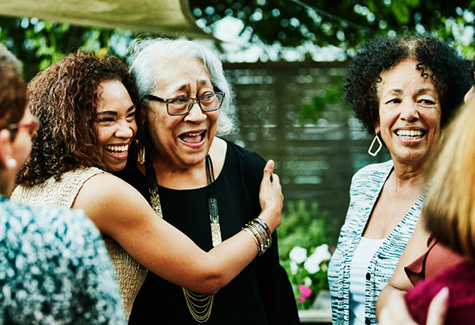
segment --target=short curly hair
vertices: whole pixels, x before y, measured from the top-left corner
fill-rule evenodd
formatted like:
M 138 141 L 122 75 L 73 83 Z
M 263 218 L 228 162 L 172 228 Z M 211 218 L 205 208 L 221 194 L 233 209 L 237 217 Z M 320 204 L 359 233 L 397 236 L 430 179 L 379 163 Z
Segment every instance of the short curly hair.
M 414 59 L 417 63 L 417 69 L 421 71 L 421 76 L 432 79 L 440 100 L 441 108 L 441 127 L 445 126 L 453 114 L 463 102 L 464 96 L 470 87 L 470 81 L 469 70 L 462 56 L 447 44 L 435 38 L 426 36 L 407 36 L 390 36 L 379 38 L 369 42 L 358 52 L 346 73 L 345 98 L 347 102 L 353 109 L 356 116 L 370 134 L 375 134 L 374 124 L 379 121 L 379 108 L 378 85 L 381 81 L 381 73 L 389 70 L 406 59 Z
M 105 168 L 97 147 L 97 134 L 94 124 L 96 115 L 98 92 L 99 85 L 103 82 L 117 80 L 123 83 L 136 107 L 136 115 L 140 116 L 140 102 L 135 82 L 126 64 L 116 57 L 112 56 L 104 58 L 90 52 L 77 52 L 69 55 L 37 75 L 28 85 L 28 109 L 41 121 L 41 126 L 34 138 L 30 157 L 18 175 L 17 183 L 26 186 L 32 186 L 43 182 L 53 176 L 59 181 L 63 173 L 82 167 L 94 167 Z

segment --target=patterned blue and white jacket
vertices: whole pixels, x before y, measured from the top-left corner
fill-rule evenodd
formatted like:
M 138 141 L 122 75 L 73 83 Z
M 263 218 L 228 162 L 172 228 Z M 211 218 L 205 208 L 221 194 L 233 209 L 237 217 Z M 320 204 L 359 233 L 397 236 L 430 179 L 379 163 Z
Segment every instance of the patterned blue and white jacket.
M 353 177 L 350 190 L 350 203 L 345 222 L 341 230 L 337 246 L 329 265 L 328 276 L 331 291 L 332 317 L 333 324 L 349 324 L 349 310 L 350 264 L 369 217 L 381 192 L 383 186 L 393 169 L 392 161 L 379 164 L 373 164 L 365 167 L 358 171 Z M 395 228 L 385 240 L 370 260 L 366 276 L 365 297 L 365 324 L 376 324 L 376 304 L 379 294 L 391 277 L 406 245 L 413 232 L 421 213 L 424 197 L 423 193 Z

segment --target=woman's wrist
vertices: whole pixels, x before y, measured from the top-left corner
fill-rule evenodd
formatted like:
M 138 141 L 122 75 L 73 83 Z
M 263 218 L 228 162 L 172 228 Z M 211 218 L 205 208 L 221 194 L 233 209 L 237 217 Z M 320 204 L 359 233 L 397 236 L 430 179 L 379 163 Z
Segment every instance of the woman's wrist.
M 258 254 L 259 256 L 265 253 L 265 252 L 272 244 L 272 235 L 270 229 L 264 221 L 258 217 L 252 220 L 243 227 L 243 230 L 249 234 L 253 239 L 257 246 L 258 250 Z
M 258 218 L 264 222 L 269 230 L 271 234 L 275 231 L 280 224 L 277 223 L 278 219 L 280 220 L 281 219 L 276 217 L 276 212 L 272 212 L 271 209 L 267 209 L 269 210 L 263 210 L 259 216 Z

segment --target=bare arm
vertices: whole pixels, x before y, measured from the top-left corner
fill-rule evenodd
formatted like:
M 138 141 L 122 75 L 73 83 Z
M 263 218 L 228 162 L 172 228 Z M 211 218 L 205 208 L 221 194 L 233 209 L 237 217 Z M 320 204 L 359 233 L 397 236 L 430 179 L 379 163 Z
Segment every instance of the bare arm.
M 418 258 L 427 251 L 427 243 L 429 235 L 423 224 L 422 216 L 417 224 L 413 234 L 407 244 L 403 253 L 402 254 L 394 273 L 391 279 L 381 292 L 378 299 L 376 307 L 376 313 L 378 320 L 382 309 L 388 304 L 393 303 L 393 299 L 390 299 L 394 293 L 399 291 L 401 295 L 409 290 L 413 286 L 406 274 L 404 268 Z
M 111 237 L 119 243 L 130 255 L 146 268 L 161 277 L 171 282 L 197 292 L 208 294 L 215 293 L 228 283 L 236 276 L 256 257 L 258 250 L 253 238 L 246 231 L 241 231 L 214 248 L 210 252 L 206 252 L 199 248 L 194 242 L 181 232 L 156 215 L 154 211 L 140 193 L 127 183 L 110 174 L 101 174 L 93 177 L 83 185 L 72 208 L 82 208 L 103 234 Z M 262 211 L 259 217 L 267 223 L 272 232 L 280 225 L 281 210 L 283 205 L 283 198 L 278 176 L 273 174 L 273 162 L 269 161 L 266 165 L 261 185 L 260 200 Z

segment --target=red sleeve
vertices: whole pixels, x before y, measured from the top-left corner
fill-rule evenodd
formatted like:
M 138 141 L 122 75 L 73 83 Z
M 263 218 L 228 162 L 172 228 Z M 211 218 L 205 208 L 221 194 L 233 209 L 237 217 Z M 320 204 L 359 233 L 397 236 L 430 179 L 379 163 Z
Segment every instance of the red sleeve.
M 429 239 L 427 252 L 410 264 L 405 267 L 405 271 L 412 284 L 414 285 L 423 280 L 432 278 L 437 275 L 440 271 L 446 269 L 463 261 L 462 257 L 438 242 L 432 235 Z

